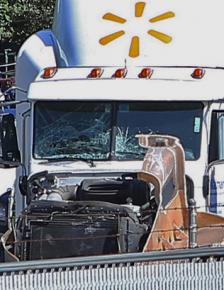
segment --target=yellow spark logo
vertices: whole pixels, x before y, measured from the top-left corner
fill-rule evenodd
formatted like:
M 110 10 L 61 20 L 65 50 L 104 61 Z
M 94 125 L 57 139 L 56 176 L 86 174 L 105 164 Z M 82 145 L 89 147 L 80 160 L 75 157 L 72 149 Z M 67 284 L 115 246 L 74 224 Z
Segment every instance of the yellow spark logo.
M 139 56 L 140 46 L 140 40 L 138 36 L 133 36 L 131 40 L 131 42 L 129 52 L 129 56 L 134 58 Z M 121 30 L 114 33 L 107 35 L 99 40 L 100 45 L 106 45 L 124 35 L 125 35 L 125 30 Z M 149 35 L 167 44 L 171 42 L 172 41 L 172 37 L 156 30 L 151 29 L 147 31 Z M 115 22 L 120 24 L 124 24 L 127 20 L 123 18 L 112 13 L 106 13 L 103 17 L 104 20 L 107 20 Z M 153 23 L 171 18 L 175 16 L 175 14 L 171 11 L 169 11 L 157 16 L 150 19 L 149 20 L 150 23 Z M 137 2 L 135 5 L 135 17 L 142 17 L 145 7 L 146 3 L 144 2 Z

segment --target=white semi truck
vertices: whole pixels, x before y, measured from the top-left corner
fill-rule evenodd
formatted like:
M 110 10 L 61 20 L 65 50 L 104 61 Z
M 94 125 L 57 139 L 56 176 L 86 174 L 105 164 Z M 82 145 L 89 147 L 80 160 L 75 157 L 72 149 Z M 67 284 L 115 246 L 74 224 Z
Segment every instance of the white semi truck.
M 197 204 L 198 210 L 223 215 L 224 187 L 223 163 L 224 149 L 224 120 L 223 85 L 224 75 L 222 49 L 223 42 L 213 33 L 209 42 L 205 32 L 220 25 L 222 6 L 221 2 L 216 0 L 217 13 L 212 24 L 206 22 L 211 10 L 210 1 L 184 1 L 180 4 L 174 0 L 172 5 L 159 2 L 120 1 L 112 0 L 101 3 L 91 0 L 57 0 L 56 4 L 53 30 L 38 32 L 29 38 L 21 48 L 17 58 L 16 75 L 16 83 L 17 89 L 16 130 L 11 116 L 3 114 L 1 122 L 2 167 L 11 167 L 1 169 L 3 179 L 11 171 L 11 183 L 0 190 L 3 194 L 9 186 L 15 197 L 15 210 L 18 221 L 17 225 L 12 227 L 18 245 L 14 251 L 20 259 L 31 259 L 59 257 L 66 251 L 63 244 L 57 254 L 46 246 L 47 250 L 34 241 L 48 241 L 50 246 L 54 244 L 57 230 L 64 239 L 75 239 L 85 233 L 100 235 L 98 231 L 110 237 L 111 232 L 116 232 L 115 224 L 108 226 L 111 216 L 88 224 L 86 220 L 91 218 L 91 210 L 86 202 L 90 199 L 101 207 L 100 201 L 108 201 L 118 205 L 112 209 L 104 209 L 108 215 L 120 210 L 120 204 L 126 203 L 126 199 L 118 202 L 110 196 L 110 192 L 125 191 L 137 187 L 137 191 L 146 189 L 144 184 L 133 181 L 135 174 L 140 171 L 146 150 L 138 145 L 137 134 L 164 134 L 179 137 L 185 152 L 185 169 L 187 178 Z M 79 212 L 85 212 L 86 219 L 64 222 L 71 214 L 67 201 L 79 202 L 75 210 Z M 91 254 L 95 246 L 89 246 L 84 237 L 77 247 L 77 255 Z M 112 253 L 117 251 L 116 241 L 112 240 L 108 249 L 101 249 L 101 243 L 94 253 Z M 46 213 L 52 222 L 58 216 L 58 226 L 42 226 L 47 221 L 41 219 Z M 200 12 L 200 22 L 196 12 L 192 11 L 193 6 Z M 72 232 L 72 223 L 76 223 L 76 229 Z M 144 233 L 144 226 L 140 226 L 138 230 Z M 68 250 L 67 256 L 76 255 Z M 192 18 L 186 22 L 190 12 Z M 95 216 L 100 213 L 94 209 Z M 102 226 L 93 226 L 94 222 Z M 85 230 L 80 226 L 86 224 Z M 15 134 L 17 131 L 18 145 Z M 33 242 L 25 243 L 29 239 Z

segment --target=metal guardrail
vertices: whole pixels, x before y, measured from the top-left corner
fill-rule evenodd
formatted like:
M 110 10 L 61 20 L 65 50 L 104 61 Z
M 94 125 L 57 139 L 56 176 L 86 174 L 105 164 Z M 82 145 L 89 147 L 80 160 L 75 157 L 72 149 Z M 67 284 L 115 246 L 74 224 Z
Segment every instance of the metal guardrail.
M 15 66 L 16 64 L 16 62 L 12 63 L 6 64 L 3 65 L 0 65 L 0 68 L 10 67 L 11 66 Z
M 98 289 L 134 289 L 138 290 L 145 289 L 159 289 L 174 289 L 213 289 L 211 290 L 223 289 L 224 285 L 224 262 L 221 257 L 224 257 L 224 247 L 218 248 L 206 248 L 182 250 L 175 250 L 164 252 L 141 253 L 90 257 L 59 259 L 55 260 L 35 261 L 11 263 L 5 263 L 0 266 L 0 290 L 22 289 L 24 290 L 51 289 Z
M 14 290 L 18 289 L 25 290 L 63 290 L 76 289 L 107 290 L 117 289 L 124 290 L 151 290 L 188 289 L 201 290 L 206 289 L 219 290 L 223 289 L 224 281 L 224 262 L 194 263 L 185 262 L 172 264 L 173 263 L 148 265 L 129 265 L 125 266 L 121 265 L 117 266 L 98 268 L 69 269 L 65 270 L 61 269 L 58 271 L 28 272 L 25 274 L 21 272 L 17 274 L 5 275 L 0 278 L 0 288 L 3 290 Z
M 54 269 L 74 267 L 81 267 L 86 266 L 91 267 L 108 264 L 106 265 L 118 264 L 155 262 L 174 261 L 200 259 L 206 259 L 209 257 L 214 257 L 218 259 L 222 258 L 222 256 L 224 260 L 224 247 L 200 247 L 202 248 L 183 249 L 164 251 L 156 251 L 145 253 L 135 253 L 125 254 L 107 255 L 97 256 L 69 258 L 55 259 L 44 260 L 26 261 L 6 263 L 0 263 L 0 275 L 3 273 L 13 272 L 17 272 L 30 270 L 34 271 L 43 269 L 48 270 L 54 268 Z
M 0 66 L 0 76 L 4 76 L 6 78 L 14 77 L 15 75 L 15 69 L 16 63 L 14 62 L 12 63 L 8 63 L 1 65 Z

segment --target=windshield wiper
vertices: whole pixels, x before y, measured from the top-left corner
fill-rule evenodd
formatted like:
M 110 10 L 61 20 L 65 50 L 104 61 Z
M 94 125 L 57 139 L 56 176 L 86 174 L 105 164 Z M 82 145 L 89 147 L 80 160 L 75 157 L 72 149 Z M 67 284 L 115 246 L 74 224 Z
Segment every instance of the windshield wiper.
M 39 164 L 43 164 L 52 163 L 58 162 L 69 161 L 81 161 L 86 163 L 90 165 L 90 167 L 94 167 L 97 165 L 95 165 L 93 160 L 91 159 L 82 158 L 70 157 L 60 157 L 56 158 L 56 157 L 54 158 L 47 158 L 46 157 L 47 161 L 44 161 Z

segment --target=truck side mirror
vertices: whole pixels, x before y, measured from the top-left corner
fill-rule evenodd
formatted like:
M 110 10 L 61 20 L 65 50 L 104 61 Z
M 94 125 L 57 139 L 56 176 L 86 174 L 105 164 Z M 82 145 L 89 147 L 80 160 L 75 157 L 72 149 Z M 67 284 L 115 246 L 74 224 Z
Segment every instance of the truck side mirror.
M 20 153 L 18 149 L 17 135 L 16 132 L 14 116 L 11 114 L 4 113 L 0 115 L 0 164 L 11 167 L 17 166 L 20 161 Z
M 27 183 L 28 184 L 27 180 L 27 176 L 20 176 L 19 179 L 19 188 L 22 195 L 26 196 L 27 194 L 27 185 L 28 187 Z
M 190 199 L 194 199 L 194 183 L 192 179 L 187 175 L 185 176 L 186 178 L 186 187 L 187 195 L 188 203 Z
M 207 174 L 206 173 L 203 177 L 203 187 L 202 185 L 203 197 L 206 199 L 208 197 L 209 191 L 209 175 Z

